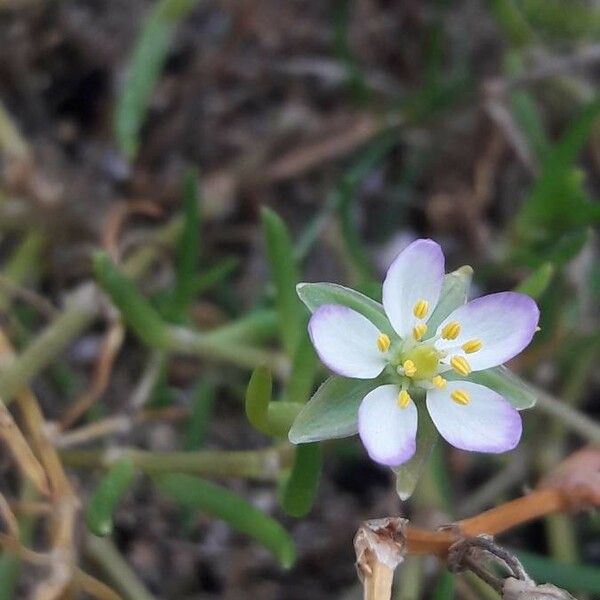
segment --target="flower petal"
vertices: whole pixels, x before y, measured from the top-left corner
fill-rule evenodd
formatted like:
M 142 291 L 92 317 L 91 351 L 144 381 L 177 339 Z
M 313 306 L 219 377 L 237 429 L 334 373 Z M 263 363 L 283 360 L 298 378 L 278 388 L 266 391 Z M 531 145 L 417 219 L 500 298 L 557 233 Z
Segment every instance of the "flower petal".
M 382 385 L 365 396 L 359 408 L 358 419 L 358 429 L 362 442 L 371 458 L 378 463 L 390 466 L 397 466 L 409 460 L 415 452 L 418 415 L 415 405 L 411 400 L 406 408 L 401 408 L 398 403 L 399 388 L 395 385 Z
M 518 444 L 522 433 L 522 424 L 520 415 L 504 398 L 495 392 L 481 385 L 466 381 L 450 381 L 444 389 L 435 389 L 428 391 L 426 402 L 431 418 L 442 437 L 452 445 L 464 450 L 493 453 L 499 453 L 511 450 Z M 469 398 L 468 404 L 462 405 L 452 399 L 451 395 L 454 390 L 462 390 L 468 394 Z
M 474 371 L 490 368 L 504 363 L 522 351 L 530 342 L 537 328 L 539 317 L 539 310 L 534 300 L 525 294 L 510 292 L 501 292 L 480 297 L 453 311 L 439 326 L 437 331 L 438 335 L 448 323 L 455 321 L 460 324 L 460 335 L 454 340 L 439 339 L 434 345 L 439 349 L 458 349 L 450 352 L 450 356 L 457 355 L 465 356 Z M 471 340 L 479 340 L 483 343 L 481 349 L 467 355 L 460 347 Z
M 418 300 L 425 300 L 428 304 L 427 314 L 422 318 L 425 322 L 432 313 L 438 301 L 442 285 L 444 273 L 444 256 L 440 246 L 435 242 L 429 239 L 419 239 L 412 243 L 400 253 L 388 270 L 383 286 L 383 304 L 387 315 L 396 332 L 403 338 L 409 335 L 417 320 L 412 312 Z
M 314 312 L 309 322 L 308 329 L 311 340 L 322 362 L 335 373 L 348 377 L 362 379 L 371 379 L 377 377 L 386 365 L 385 355 L 378 350 L 377 341 L 380 332 L 368 319 L 356 311 L 342 305 L 323 305 Z

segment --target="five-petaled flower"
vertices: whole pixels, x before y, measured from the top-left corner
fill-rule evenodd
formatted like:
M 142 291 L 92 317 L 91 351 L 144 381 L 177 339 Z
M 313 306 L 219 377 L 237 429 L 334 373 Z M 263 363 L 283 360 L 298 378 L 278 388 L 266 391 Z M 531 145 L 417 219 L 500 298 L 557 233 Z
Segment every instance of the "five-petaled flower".
M 444 274 L 444 256 L 439 245 L 432 240 L 420 239 L 409 245 L 390 266 L 383 284 L 383 305 L 393 331 L 382 332 L 362 314 L 346 306 L 330 304 L 319 307 L 310 318 L 309 331 L 312 342 L 322 362 L 337 374 L 350 378 L 373 379 L 385 372 L 387 382 L 364 396 L 358 414 L 358 433 L 371 458 L 384 465 L 397 466 L 407 461 L 415 453 L 418 413 L 414 398 L 425 392 L 427 410 L 442 437 L 457 448 L 473 451 L 499 453 L 513 449 L 520 442 L 522 423 L 518 411 L 497 392 L 469 380 L 470 373 L 500 365 L 521 352 L 530 342 L 538 325 L 539 311 L 535 302 L 524 294 L 509 292 L 490 294 L 468 302 L 452 312 L 431 332 L 427 324 L 439 300 Z M 450 371 L 454 380 L 445 377 Z

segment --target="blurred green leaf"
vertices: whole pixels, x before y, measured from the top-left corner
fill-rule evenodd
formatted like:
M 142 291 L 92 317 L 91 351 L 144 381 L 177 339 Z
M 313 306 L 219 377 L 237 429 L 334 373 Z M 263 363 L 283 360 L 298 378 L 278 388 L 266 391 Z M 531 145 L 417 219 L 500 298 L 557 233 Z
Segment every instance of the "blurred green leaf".
M 353 309 L 362 314 L 383 332 L 392 335 L 393 331 L 381 304 L 355 290 L 331 283 L 301 283 L 296 287 L 298 295 L 312 313 L 321 306 L 329 304 L 339 304 Z
M 301 339 L 294 357 L 293 358 L 291 374 L 286 387 L 286 399 L 291 402 L 305 404 L 310 397 L 315 382 L 315 378 L 319 368 L 319 361 L 306 331 L 305 331 Z
M 245 405 L 246 415 L 250 423 L 259 431 L 269 434 L 268 417 L 268 407 L 272 397 L 272 377 L 271 370 L 265 366 L 260 366 L 254 370 L 249 381 L 246 392 Z
M 600 221 L 600 204 L 589 201 L 583 187 L 583 179 L 579 171 L 574 168 L 579 151 L 590 135 L 600 113 L 600 100 L 596 100 L 588 105 L 573 122 L 569 129 L 554 147 L 550 149 L 543 163 L 542 174 L 535 184 L 529 197 L 522 206 L 516 219 L 517 230 L 522 239 L 536 242 L 547 239 L 557 233 L 562 233 L 574 228 L 584 227 Z
M 281 506 L 287 514 L 299 518 L 307 515 L 312 507 L 317 492 L 322 460 L 321 449 L 318 443 L 297 445 L 294 464 L 281 494 Z
M 169 318 L 179 322 L 183 321 L 186 313 L 194 297 L 195 291 L 194 287 L 200 247 L 200 241 L 199 237 L 200 223 L 199 198 L 197 176 L 195 172 L 191 172 L 185 177 L 183 198 L 184 210 L 184 225 L 177 242 L 175 269 L 176 273 L 175 285 L 168 311 Z
M 135 475 L 135 468 L 131 459 L 124 458 L 115 462 L 103 477 L 90 499 L 85 516 L 87 527 L 95 535 L 103 537 L 111 534 L 113 530 L 113 515 L 122 497 L 132 485 Z
M 295 293 L 295 288 L 298 281 L 298 270 L 295 259 L 293 245 L 287 229 L 281 218 L 267 207 L 262 209 L 262 219 L 272 277 L 275 285 L 276 305 L 282 342 L 289 356 L 294 356 L 301 336 L 305 317 L 305 313 Z
M 227 279 L 235 271 L 239 264 L 239 260 L 234 257 L 227 257 L 218 262 L 193 278 L 192 287 L 192 292 L 194 296 L 200 295 L 217 286 Z
M 518 410 L 523 410 L 533 407 L 537 401 L 537 397 L 535 393 L 527 383 L 505 366 L 501 366 L 495 367 L 481 371 L 473 372 L 468 376 L 468 380 L 481 384 L 495 391 L 504 397 L 508 401 Z M 460 378 L 456 375 L 448 373 L 448 380 Z
M 195 4 L 195 0 L 160 0 L 149 15 L 137 40 L 128 67 L 126 78 L 115 108 L 115 132 L 121 151 L 130 159 L 134 159 L 139 147 L 139 132 L 145 120 L 147 111 L 155 85 L 165 63 L 176 25 L 182 19 L 186 17 Z
M 472 279 L 473 269 L 469 266 L 463 266 L 458 269 L 445 275 L 439 300 L 430 318 L 427 322 L 429 332 L 433 335 L 441 322 L 453 311 L 464 304 L 467 300 L 468 293 Z
M 206 436 L 211 416 L 214 399 L 214 388 L 209 384 L 201 381 L 192 392 L 192 409 L 191 414 L 186 426 L 184 449 L 188 451 L 197 450 L 203 446 Z
M 543 264 L 525 280 L 517 286 L 516 291 L 526 294 L 535 299 L 538 299 L 545 292 L 553 278 L 554 272 L 554 268 L 553 264 L 548 262 Z
M 437 430 L 433 424 L 422 404 L 419 413 L 419 425 L 417 433 L 417 443 L 416 452 L 410 460 L 403 464 L 393 469 L 396 476 L 396 490 L 400 500 L 405 501 L 411 497 L 431 455 L 433 449 L 439 437 Z
M 455 596 L 454 589 L 454 576 L 449 571 L 442 567 L 442 571 L 437 582 L 432 595 L 432 600 L 453 600 Z
M 370 380 L 360 380 L 337 377 L 331 377 L 324 382 L 296 418 L 289 432 L 289 440 L 295 444 L 300 444 L 350 436 L 357 433 L 358 407 L 363 398 L 371 391 L 382 384 L 378 379 Z
M 119 310 L 124 321 L 142 341 L 153 347 L 160 348 L 166 348 L 169 343 L 169 335 L 167 326 L 153 306 L 142 296 L 135 284 L 116 267 L 108 255 L 104 252 L 97 252 L 93 258 L 93 268 L 95 277 L 102 288 L 109 296 Z
M 187 509 L 197 510 L 223 520 L 229 524 L 232 528 L 253 538 L 274 554 L 284 568 L 288 568 L 292 566 L 295 560 L 295 550 L 293 540 L 280 524 L 254 507 L 245 500 L 227 489 L 217 485 L 192 476 L 181 474 L 169 474 L 155 478 L 156 484 L 163 493 L 175 500 L 178 504 Z
M 256 368 L 252 374 L 247 388 L 245 405 L 246 415 L 250 423 L 258 430 L 267 435 L 279 437 L 286 437 L 291 425 L 303 406 L 297 403 L 280 401 L 276 402 L 272 401 L 272 376 L 269 367 L 262 366 Z
M 600 567 L 580 564 L 572 565 L 561 563 L 540 555 L 523 551 L 517 551 L 516 554 L 528 573 L 534 580 L 545 583 L 551 583 L 559 587 L 565 588 L 573 593 L 600 594 Z
M 490 5 L 492 14 L 507 36 L 511 44 L 518 47 L 525 46 L 534 39 L 534 33 L 530 26 L 519 9 L 514 0 L 491 0 Z

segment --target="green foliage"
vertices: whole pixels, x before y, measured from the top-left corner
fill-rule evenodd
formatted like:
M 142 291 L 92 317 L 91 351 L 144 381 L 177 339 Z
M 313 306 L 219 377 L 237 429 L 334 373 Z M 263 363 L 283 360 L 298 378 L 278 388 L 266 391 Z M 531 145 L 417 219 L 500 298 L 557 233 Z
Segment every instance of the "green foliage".
M 577 564 L 573 565 L 564 564 L 536 554 L 518 550 L 517 555 L 528 573 L 533 579 L 540 582 L 549 583 L 568 590 L 573 593 L 590 594 L 596 595 L 600 594 L 600 570 L 597 566 Z
M 269 368 L 262 366 L 256 368 L 252 374 L 246 392 L 246 415 L 250 423 L 258 430 L 268 435 L 276 437 L 283 437 L 287 436 L 290 426 L 302 408 L 302 404 L 284 401 L 272 401 L 272 376 Z
M 262 208 L 262 219 L 272 277 L 275 287 L 275 302 L 278 315 L 281 340 L 289 356 L 294 356 L 300 339 L 304 332 L 305 313 L 295 293 L 295 287 L 299 279 L 293 245 L 286 226 L 279 216 L 268 208 Z
M 287 514 L 299 518 L 307 515 L 312 507 L 317 492 L 322 461 L 321 449 L 318 443 L 309 443 L 296 446 L 296 454 L 294 464 L 290 474 L 281 492 L 281 505 Z
M 191 414 L 186 426 L 184 448 L 188 451 L 199 450 L 204 444 L 211 415 L 214 401 L 214 388 L 209 384 L 201 381 L 194 389 L 192 393 L 192 409 Z
M 292 443 L 300 444 L 350 436 L 357 433 L 358 408 L 364 396 L 381 384 L 380 380 L 364 380 L 350 379 L 334 376 L 326 380 L 300 412 L 289 431 L 289 438 Z
M 539 299 L 545 292 L 552 280 L 555 270 L 553 264 L 549 262 L 544 263 L 537 269 L 525 280 L 517 286 L 516 291 L 526 294 L 535 299 Z
M 113 530 L 113 514 L 122 497 L 128 490 L 134 481 L 135 469 L 133 462 L 128 458 L 124 458 L 115 462 L 103 477 L 90 499 L 85 516 L 87 527 L 95 535 L 103 537 L 111 534 Z
M 485 386 L 495 391 L 501 395 L 513 405 L 518 410 L 522 410 L 530 408 L 534 406 L 536 402 L 536 395 L 527 383 L 503 365 L 485 370 L 474 372 L 469 375 L 467 379 Z M 453 373 L 448 373 L 448 379 L 460 379 L 457 375 Z
M 382 305 L 361 293 L 354 290 L 337 284 L 327 283 L 300 283 L 297 287 L 297 294 L 311 312 L 326 304 L 339 304 L 353 309 L 362 314 L 367 318 L 383 332 L 390 334 L 394 332 L 386 316 Z
M 439 300 L 428 322 L 427 320 L 429 331 L 433 334 L 441 322 L 453 311 L 467 301 L 467 297 L 473 274 L 473 269 L 469 266 L 464 266 L 446 275 L 445 274 Z
M 273 553 L 283 567 L 288 568 L 292 566 L 295 560 L 295 550 L 293 540 L 280 524 L 254 507 L 242 498 L 225 488 L 192 476 L 177 473 L 154 477 L 160 491 L 175 500 L 180 506 L 188 510 L 200 511 L 225 521 L 234 529 L 255 539 Z
M 417 445 L 415 453 L 411 459 L 402 465 L 393 469 L 396 476 L 396 490 L 399 497 L 402 501 L 409 499 L 412 495 L 423 472 L 426 467 L 434 447 L 439 437 L 438 433 L 422 403 L 419 413 L 419 425 L 417 433 Z
M 588 104 L 557 144 L 548 150 L 542 164 L 542 174 L 535 184 L 528 198 L 523 204 L 515 220 L 515 231 L 517 235 L 517 243 L 513 253 L 518 261 L 537 266 L 542 262 L 549 261 L 559 265 L 573 258 L 585 242 L 587 236 L 585 229 L 592 224 L 600 222 L 600 205 L 591 201 L 587 196 L 581 172 L 574 166 L 580 149 L 590 135 L 600 113 L 600 99 Z
M 130 159 L 135 158 L 139 148 L 139 132 L 145 120 L 152 93 L 165 63 L 177 23 L 185 17 L 196 4 L 195 0 L 160 0 L 149 15 L 137 41 L 128 68 L 128 72 L 115 109 L 115 132 L 121 151 Z
M 158 348 L 166 348 L 169 343 L 169 335 L 167 326 L 157 311 L 142 295 L 133 281 L 124 275 L 116 266 L 105 252 L 96 252 L 93 261 L 94 274 L 99 284 L 108 295 L 119 310 L 124 321 L 142 341 L 150 346 Z
M 432 595 L 432 600 L 453 600 L 455 596 L 454 591 L 454 576 L 450 572 L 445 569 L 443 569 L 440 575 Z
M 177 321 L 183 321 L 196 292 L 196 276 L 200 246 L 199 232 L 200 226 L 199 195 L 197 177 L 194 172 L 189 172 L 185 179 L 183 199 L 184 207 L 184 226 L 177 242 L 176 255 L 176 274 L 175 285 L 168 312 L 170 319 Z
M 301 339 L 295 354 L 293 358 L 291 374 L 287 384 L 286 393 L 286 399 L 290 402 L 301 404 L 305 404 L 308 400 L 311 394 L 319 367 L 319 362 L 310 340 L 308 336 L 305 332 Z

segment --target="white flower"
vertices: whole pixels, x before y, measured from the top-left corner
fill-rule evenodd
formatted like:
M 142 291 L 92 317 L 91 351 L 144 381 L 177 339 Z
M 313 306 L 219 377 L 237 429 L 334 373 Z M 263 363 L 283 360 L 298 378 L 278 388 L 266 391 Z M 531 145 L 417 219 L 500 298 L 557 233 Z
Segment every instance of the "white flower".
M 455 447 L 466 450 L 495 453 L 511 450 L 518 444 L 522 431 L 521 419 L 515 408 L 499 394 L 467 379 L 470 373 L 502 364 L 523 350 L 530 342 L 537 328 L 539 313 L 536 303 L 527 295 L 511 292 L 491 294 L 474 300 L 456 309 L 442 321 L 435 331 L 429 331 L 427 324 L 439 300 L 444 274 L 444 257 L 440 246 L 431 240 L 421 239 L 412 243 L 397 257 L 388 270 L 383 286 L 383 305 L 395 335 L 382 332 L 363 315 L 345 306 L 331 304 L 322 306 L 315 311 L 309 322 L 309 334 L 319 357 L 334 373 L 350 378 L 373 379 L 384 373 L 389 384 L 379 386 L 365 396 L 359 408 L 358 429 L 362 441 L 372 459 L 382 464 L 396 466 L 408 460 L 415 453 L 418 412 L 412 395 L 419 389 L 426 391 L 426 405 L 432 420 L 442 436 Z M 449 381 L 443 375 L 452 370 L 463 379 Z

